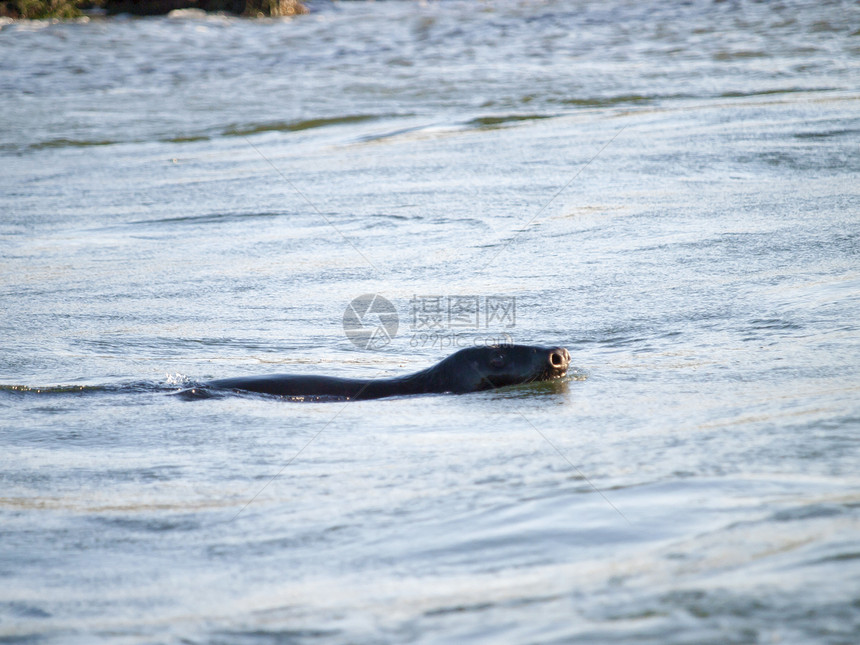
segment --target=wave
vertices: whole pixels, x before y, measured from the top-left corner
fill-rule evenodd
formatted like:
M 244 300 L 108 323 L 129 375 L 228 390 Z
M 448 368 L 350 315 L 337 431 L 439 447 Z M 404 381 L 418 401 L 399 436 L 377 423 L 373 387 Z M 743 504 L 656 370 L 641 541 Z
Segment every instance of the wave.
M 36 385 L 0 384 L 0 395 L 16 396 L 76 396 L 109 393 L 162 393 L 175 392 L 182 388 L 187 387 L 192 384 L 183 377 L 181 385 L 174 377 L 169 377 L 165 382 L 147 381 L 137 381 L 109 384 L 69 384 L 47 385 L 42 386 Z
M 288 121 L 274 121 L 258 123 L 237 124 L 227 127 L 221 132 L 221 136 L 246 136 L 269 132 L 295 132 L 338 125 L 347 125 L 403 116 L 392 114 L 357 114 L 332 117 L 316 118 Z

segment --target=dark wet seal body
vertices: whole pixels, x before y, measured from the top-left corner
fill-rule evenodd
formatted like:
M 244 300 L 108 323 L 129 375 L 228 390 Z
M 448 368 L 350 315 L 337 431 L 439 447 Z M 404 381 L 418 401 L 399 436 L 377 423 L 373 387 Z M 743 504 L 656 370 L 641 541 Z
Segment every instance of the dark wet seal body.
M 500 345 L 464 348 L 433 366 L 415 373 L 393 378 L 359 379 L 306 375 L 283 374 L 257 377 L 240 377 L 216 380 L 203 384 L 206 389 L 243 391 L 291 397 L 319 397 L 349 399 L 371 399 L 391 396 L 432 393 L 467 393 L 506 386 L 560 378 L 566 374 L 570 358 L 567 349 L 519 345 Z

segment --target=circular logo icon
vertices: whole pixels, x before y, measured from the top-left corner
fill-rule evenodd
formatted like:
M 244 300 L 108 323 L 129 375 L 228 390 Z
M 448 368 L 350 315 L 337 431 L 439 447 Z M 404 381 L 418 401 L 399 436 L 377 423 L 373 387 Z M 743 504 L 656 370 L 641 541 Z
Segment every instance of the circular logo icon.
M 346 337 L 354 344 L 362 349 L 379 350 L 391 343 L 398 330 L 399 319 L 395 308 L 388 300 L 377 294 L 365 294 L 352 300 L 345 310 L 343 318 L 343 326 Z

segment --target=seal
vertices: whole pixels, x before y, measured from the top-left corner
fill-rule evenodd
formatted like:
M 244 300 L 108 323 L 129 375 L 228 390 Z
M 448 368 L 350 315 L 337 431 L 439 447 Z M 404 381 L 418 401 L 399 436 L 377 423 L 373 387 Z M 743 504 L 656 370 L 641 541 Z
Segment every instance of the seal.
M 560 378 L 566 374 L 570 359 L 568 351 L 564 348 L 505 344 L 464 348 L 425 370 L 393 378 L 360 379 L 310 375 L 284 374 L 219 379 L 202 384 L 205 389 L 242 391 L 289 397 L 323 397 L 355 400 L 430 393 L 453 393 L 460 394 L 513 385 Z

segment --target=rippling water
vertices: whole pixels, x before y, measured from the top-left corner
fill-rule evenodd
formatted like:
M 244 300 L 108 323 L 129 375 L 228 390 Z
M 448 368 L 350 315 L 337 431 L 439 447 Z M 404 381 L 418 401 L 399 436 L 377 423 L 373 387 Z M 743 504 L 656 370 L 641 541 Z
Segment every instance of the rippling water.
M 521 643 L 854 643 L 860 628 L 860 448 L 860 263 L 860 109 L 860 12 L 856 3 L 499 2 L 312 2 L 313 13 L 292 20 L 252 21 L 184 13 L 162 18 L 4 24 L 0 30 L 0 196 L 0 331 L 0 638 L 3 642 L 328 643 L 414 642 Z M 203 379 L 284 371 L 360 376 L 400 374 L 428 366 L 459 346 L 507 335 L 517 342 L 567 346 L 577 367 L 566 381 L 466 395 L 433 395 L 348 403 L 300 403 L 250 395 L 188 400 L 174 393 Z M 399 332 L 380 352 L 358 349 L 343 333 L 344 310 L 353 298 L 370 292 L 384 295 L 399 311 Z M 412 306 L 459 295 L 515 303 L 515 318 L 458 327 L 446 319 L 435 337 L 415 322 Z

